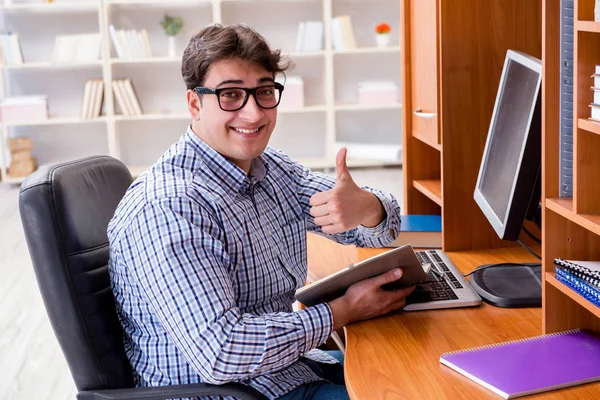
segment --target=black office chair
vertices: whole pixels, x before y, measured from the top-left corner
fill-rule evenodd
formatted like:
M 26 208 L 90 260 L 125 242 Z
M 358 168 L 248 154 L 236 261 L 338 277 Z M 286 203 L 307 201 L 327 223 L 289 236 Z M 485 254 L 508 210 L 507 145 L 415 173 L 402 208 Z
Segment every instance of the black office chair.
M 131 368 L 124 349 L 122 328 L 117 316 L 107 268 L 109 253 L 107 226 L 132 179 L 127 167 L 119 161 L 107 156 L 98 156 L 42 168 L 27 178 L 21 187 L 19 203 L 23 227 L 39 287 L 54 331 L 67 361 L 78 391 L 77 398 L 81 400 L 104 399 L 134 399 L 155 400 L 208 395 L 227 395 L 246 400 L 267 399 L 261 393 L 246 385 L 235 383 L 220 385 L 198 384 L 134 388 Z

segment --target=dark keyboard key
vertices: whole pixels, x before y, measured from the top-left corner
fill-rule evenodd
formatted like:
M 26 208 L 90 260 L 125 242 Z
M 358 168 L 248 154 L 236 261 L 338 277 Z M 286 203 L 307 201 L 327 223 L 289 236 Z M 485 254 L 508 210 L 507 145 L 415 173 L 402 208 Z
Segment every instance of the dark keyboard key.
M 419 302 L 453 300 L 458 298 L 457 294 L 454 292 L 454 288 L 459 289 L 464 288 L 458 280 L 435 250 L 429 250 L 416 252 L 417 257 L 422 264 L 431 264 L 431 268 L 428 274 L 429 280 L 428 284 L 418 285 L 416 290 L 407 297 L 407 304 Z
M 433 264 L 433 263 L 429 257 L 425 254 L 421 254 L 419 258 L 419 255 L 418 258 L 422 265 L 423 264 Z
M 437 266 L 441 267 L 442 270 L 446 272 L 450 272 L 450 270 L 445 263 L 441 262 L 437 264 L 439 265 Z

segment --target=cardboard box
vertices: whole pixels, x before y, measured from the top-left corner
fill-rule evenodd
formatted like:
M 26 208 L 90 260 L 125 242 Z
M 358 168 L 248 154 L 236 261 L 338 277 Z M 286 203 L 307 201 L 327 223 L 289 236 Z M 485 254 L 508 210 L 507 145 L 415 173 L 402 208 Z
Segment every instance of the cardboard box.
M 10 165 L 9 170 L 9 176 L 16 178 L 21 177 L 25 177 L 29 175 L 34 172 L 37 168 L 37 160 L 34 158 L 30 158 L 29 160 L 21 161 L 17 161 L 13 160 Z
M 19 138 L 12 138 L 8 139 L 8 146 L 11 153 L 23 152 L 24 151 L 30 152 L 33 148 L 33 140 L 28 137 L 21 137 Z

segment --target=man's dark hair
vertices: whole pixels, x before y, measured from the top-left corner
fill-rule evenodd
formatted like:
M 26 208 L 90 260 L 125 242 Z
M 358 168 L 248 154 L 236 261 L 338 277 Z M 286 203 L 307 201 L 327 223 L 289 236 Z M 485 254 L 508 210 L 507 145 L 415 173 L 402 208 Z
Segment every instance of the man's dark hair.
M 228 26 L 223 26 L 219 24 L 214 24 L 203 29 L 191 38 L 184 52 L 182 60 L 182 77 L 188 89 L 193 89 L 204 84 L 205 78 L 209 68 L 216 61 L 238 58 L 248 62 L 260 65 L 274 76 L 285 71 L 291 67 L 291 62 L 283 57 L 280 50 L 271 50 L 264 37 L 253 29 L 243 24 L 239 24 Z

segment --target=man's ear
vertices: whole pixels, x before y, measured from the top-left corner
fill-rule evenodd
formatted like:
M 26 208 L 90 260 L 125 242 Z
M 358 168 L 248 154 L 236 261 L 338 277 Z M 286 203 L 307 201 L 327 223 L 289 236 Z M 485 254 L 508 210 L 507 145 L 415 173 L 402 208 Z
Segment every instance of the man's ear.
M 188 89 L 186 93 L 186 97 L 189 111 L 191 116 L 194 121 L 199 121 L 201 118 L 202 105 L 198 95 L 195 91 Z

